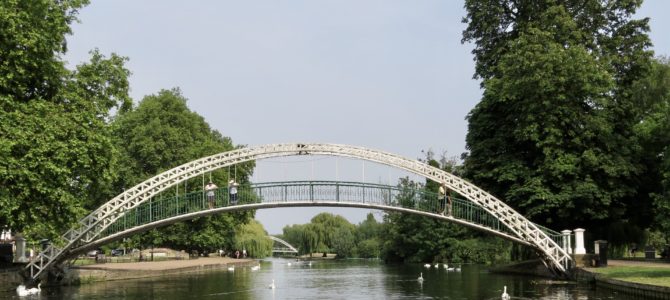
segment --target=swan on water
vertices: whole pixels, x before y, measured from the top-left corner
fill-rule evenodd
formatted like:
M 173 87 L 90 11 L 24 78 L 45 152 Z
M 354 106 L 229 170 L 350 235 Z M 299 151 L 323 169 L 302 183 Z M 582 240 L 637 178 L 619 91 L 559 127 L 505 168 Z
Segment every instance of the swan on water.
M 423 282 L 424 278 L 422 276 L 422 272 L 421 272 L 419 277 L 416 279 L 420 282 Z
M 436 269 L 439 268 L 439 263 L 436 263 L 434 266 Z
M 506 290 L 506 286 L 504 286 L 504 290 L 501 296 L 501 299 L 504 300 L 509 300 L 510 298 L 511 297 L 507 294 Z
M 288 261 L 287 266 L 291 266 L 291 262 L 289 262 Z
M 251 267 L 252 272 L 253 271 L 257 271 L 260 270 L 260 265 L 258 265 Z
M 26 289 L 27 288 L 23 285 L 19 285 L 16 290 L 19 297 L 20 296 L 21 297 L 35 294 L 39 294 L 41 291 L 41 283 L 39 283 L 37 288 L 33 287 L 34 288 Z
M 448 264 L 444 263 L 443 265 L 444 269 L 448 269 Z
M 272 283 L 267 287 L 270 289 L 274 289 L 276 288 L 274 279 L 272 279 Z
M 235 269 L 235 267 L 234 266 L 230 266 L 229 268 L 228 266 L 228 271 L 234 271 Z
M 429 264 L 424 264 L 425 269 L 426 268 L 430 268 L 432 266 Z
M 454 271 L 459 272 L 461 271 L 461 266 L 459 263 L 459 266 L 454 269 Z

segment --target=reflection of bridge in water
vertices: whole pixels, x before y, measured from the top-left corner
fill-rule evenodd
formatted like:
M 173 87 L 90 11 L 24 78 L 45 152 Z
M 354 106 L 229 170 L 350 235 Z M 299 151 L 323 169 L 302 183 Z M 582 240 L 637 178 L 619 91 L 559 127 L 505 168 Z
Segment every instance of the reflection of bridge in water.
M 279 238 L 272 236 L 268 236 L 268 239 L 269 238 L 277 243 L 279 243 L 285 247 L 273 247 L 272 252 L 275 253 L 280 253 L 284 254 L 289 253 L 298 254 L 298 250 L 287 242 Z
M 112 199 L 79 221 L 76 226 L 64 234 L 60 245 L 51 245 L 28 265 L 29 276 L 36 279 L 46 270 L 78 254 L 107 243 L 154 228 L 202 216 L 234 211 L 262 209 L 279 207 L 330 206 L 356 207 L 415 214 L 468 226 L 533 248 L 543 260 L 549 269 L 559 274 L 566 273 L 572 259 L 560 245 L 560 234 L 534 224 L 503 202 L 470 183 L 449 173 L 415 160 L 408 159 L 388 153 L 354 146 L 326 144 L 276 144 L 234 150 L 203 158 L 187 163 L 150 178 Z M 307 154 L 352 157 L 384 164 L 411 172 L 442 184 L 462 197 L 453 200 L 452 215 L 440 215 L 440 202 L 435 194 L 412 188 L 353 182 L 311 181 L 262 183 L 240 188 L 238 205 L 229 205 L 226 188 L 219 189 L 216 194 L 216 205 L 210 209 L 202 192 L 171 196 L 167 196 L 162 192 L 191 178 L 243 162 L 267 158 Z

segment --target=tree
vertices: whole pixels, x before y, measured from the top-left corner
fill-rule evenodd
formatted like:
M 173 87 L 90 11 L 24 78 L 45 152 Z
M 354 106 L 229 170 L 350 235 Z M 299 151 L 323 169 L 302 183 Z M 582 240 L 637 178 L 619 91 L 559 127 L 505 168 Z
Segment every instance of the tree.
M 423 216 L 391 212 L 386 214 L 379 238 L 383 245 L 381 253 L 382 258 L 388 261 L 417 262 L 452 262 L 491 263 L 509 260 L 510 243 L 495 237 L 489 237 L 463 226 Z M 433 151 L 427 151 L 425 161 L 429 165 L 461 177 L 462 168 L 454 157 L 450 158 L 444 152 L 437 161 Z M 419 207 L 426 206 L 429 210 L 438 211 L 438 205 L 436 205 L 439 183 L 429 180 L 420 186 L 426 191 L 420 194 L 424 198 L 418 203 Z M 401 191 L 396 200 L 404 206 L 414 206 L 417 198 L 416 183 L 404 177 L 399 184 Z M 459 197 L 454 191 L 447 191 L 452 198 Z
M 97 51 L 92 51 L 92 60 L 69 71 L 60 56 L 66 52 L 65 35 L 71 33 L 70 26 L 77 13 L 88 1 L 19 1 L 11 0 L 0 3 L 0 102 L 0 186 L 0 224 L 7 224 L 32 239 L 57 237 L 87 212 L 98 192 L 98 188 L 107 185 L 114 177 L 113 167 L 116 157 L 108 125 L 114 110 L 122 111 L 129 107 L 128 80 L 129 71 L 123 67 L 126 59 L 113 54 L 108 59 Z
M 653 62 L 651 71 L 648 76 L 635 83 L 633 93 L 639 100 L 640 105 L 636 108 L 640 113 L 641 118 L 634 129 L 641 145 L 640 160 L 645 169 L 645 176 L 638 178 L 641 182 L 640 194 L 650 194 L 653 200 L 654 216 L 654 223 L 653 228 L 663 233 L 667 243 L 670 239 L 668 235 L 670 231 L 670 61 L 666 58 L 661 57 Z
M 254 220 L 249 221 L 251 222 L 238 227 L 235 237 L 235 249 L 246 249 L 250 257 L 261 258 L 271 256 L 272 253 L 273 241 L 267 237 L 267 233 L 261 224 Z
M 353 257 L 357 252 L 356 246 L 356 242 L 353 228 L 343 227 L 339 227 L 332 229 L 333 231 L 331 245 L 332 245 L 331 250 L 335 253 L 337 258 L 342 258 Z
M 290 244 L 297 248 L 298 248 L 299 254 L 305 254 L 310 252 L 305 246 L 303 237 L 306 235 L 304 233 L 305 229 L 305 225 L 301 224 L 294 224 L 290 226 L 286 226 L 283 228 L 281 238 Z
M 212 130 L 201 116 L 189 110 L 186 104 L 187 100 L 178 89 L 160 91 L 159 94 L 146 96 L 134 110 L 119 115 L 113 124 L 116 143 L 121 155 L 117 168 L 120 175 L 113 188 L 119 192 L 143 181 L 150 177 L 184 163 L 206 156 L 234 149 L 231 139 L 222 135 L 217 130 Z M 254 214 L 253 210 L 199 218 L 148 232 L 137 242 L 147 247 L 158 241 L 167 246 L 207 253 L 223 247 L 229 249 L 234 246 L 235 227 L 248 223 Z M 171 195 L 193 191 L 204 191 L 203 182 L 211 180 L 216 183 L 226 183 L 230 177 L 237 176 L 236 181 L 241 183 L 243 188 L 249 186 L 248 179 L 255 165 L 251 162 L 238 165 L 234 170 L 219 170 L 184 182 L 165 192 Z
M 328 213 L 320 213 L 311 219 L 310 223 L 301 225 L 284 226 L 283 231 L 283 236 L 287 242 L 293 245 L 299 245 L 300 253 L 303 254 L 318 252 L 322 252 L 325 258 L 327 253 L 333 251 L 339 258 L 350 257 L 356 255 L 356 227 L 341 216 Z
M 648 70 L 650 57 L 647 20 L 630 20 L 641 1 L 567 1 L 551 0 L 523 2 L 502 0 L 498 1 L 467 0 L 465 5 L 468 15 L 464 20 L 468 25 L 462 40 L 475 42 L 476 77 L 481 79 L 485 90 L 482 100 L 468 115 L 469 129 L 466 141 L 469 152 L 465 157 L 466 176 L 484 189 L 501 198 L 536 222 L 561 229 L 584 226 L 600 234 L 606 234 L 605 224 L 616 223 L 643 226 L 649 210 L 638 219 L 627 211 L 634 206 L 649 207 L 650 197 L 637 194 L 638 185 L 634 179 L 643 171 L 635 156 L 637 149 L 633 131 L 636 101 L 631 92 L 633 83 L 644 76 Z
M 368 213 L 366 220 L 358 224 L 355 231 L 356 235 L 356 256 L 363 258 L 379 258 L 381 253 L 380 249 L 382 244 L 381 242 L 383 225 L 376 221 L 372 213 Z

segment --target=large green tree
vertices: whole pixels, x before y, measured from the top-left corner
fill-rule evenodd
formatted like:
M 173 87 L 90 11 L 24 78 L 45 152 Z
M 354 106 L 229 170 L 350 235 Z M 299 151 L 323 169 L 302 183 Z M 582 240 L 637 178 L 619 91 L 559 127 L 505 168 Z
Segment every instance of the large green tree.
M 71 33 L 70 25 L 75 19 L 77 11 L 89 1 L 55 1 L 45 0 L 27 1 L 10 0 L 0 2 L 0 187 L 0 224 L 7 224 L 17 231 L 21 231 L 31 239 L 57 237 L 92 206 L 91 199 L 98 196 L 98 187 L 105 186 L 114 178 L 113 167 L 116 157 L 108 124 L 114 110 L 122 111 L 130 106 L 127 78 L 130 72 L 124 67 L 125 58 L 114 55 L 108 58 L 96 51 L 92 52 L 92 61 L 77 66 L 75 70 L 67 70 L 61 57 L 66 51 L 66 35 Z
M 372 213 L 368 213 L 366 220 L 358 224 L 356 228 L 356 244 L 357 256 L 363 258 L 379 258 L 381 254 L 382 236 L 382 224 L 375 219 Z
M 187 107 L 187 100 L 178 89 L 160 91 L 155 95 L 146 96 L 134 110 L 119 115 L 113 125 L 117 145 L 121 155 L 117 169 L 120 175 L 113 188 L 117 193 L 162 172 L 187 162 L 206 156 L 234 149 L 231 139 L 212 129 L 202 117 Z M 207 253 L 222 248 L 233 249 L 235 240 L 235 230 L 238 225 L 246 224 L 254 215 L 254 211 L 244 211 L 199 218 L 151 231 L 135 242 L 143 246 L 168 246 L 180 249 L 191 250 Z M 240 164 L 230 169 L 222 169 L 181 183 L 166 192 L 169 196 L 204 190 L 203 185 L 211 180 L 220 187 L 224 187 L 229 179 L 233 177 L 244 187 L 249 185 L 248 179 L 253 169 L 254 162 Z
M 645 169 L 645 175 L 639 178 L 641 183 L 640 194 L 650 194 L 654 201 L 654 215 L 655 223 L 653 227 L 664 235 L 666 242 L 670 241 L 670 61 L 666 58 L 660 58 L 653 62 L 652 69 L 648 76 L 638 81 L 634 86 L 634 93 L 639 100 L 640 105 L 636 107 L 641 117 L 635 128 L 642 149 L 640 159 Z
M 267 233 L 261 224 L 255 220 L 252 220 L 248 223 L 237 227 L 235 242 L 235 249 L 240 249 L 247 250 L 247 252 L 250 257 L 261 258 L 267 257 L 272 255 L 272 250 L 274 242 L 271 239 L 267 238 Z
M 544 0 L 538 1 L 498 1 L 466 0 L 467 17 L 463 19 L 468 25 L 463 35 L 463 42 L 473 42 L 476 65 L 475 77 L 482 79 L 483 98 L 468 115 L 469 131 L 467 136 L 466 175 L 479 185 L 507 202 L 535 221 L 558 229 L 584 227 L 597 234 L 605 234 L 605 224 L 625 228 L 648 225 L 651 203 L 649 195 L 639 195 L 637 178 L 644 171 L 636 156 L 638 149 L 633 128 L 637 121 L 634 108 L 638 103 L 632 92 L 633 83 L 646 75 L 651 57 L 647 20 L 635 20 L 631 17 L 642 1 L 631 0 L 597 1 Z

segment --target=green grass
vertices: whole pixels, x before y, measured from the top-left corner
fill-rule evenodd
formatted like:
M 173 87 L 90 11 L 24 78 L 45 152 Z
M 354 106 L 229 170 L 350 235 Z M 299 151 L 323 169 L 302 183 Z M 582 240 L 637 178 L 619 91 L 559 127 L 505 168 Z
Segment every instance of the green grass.
M 608 278 L 631 282 L 654 285 L 661 286 L 670 287 L 670 268 L 656 267 L 630 266 L 609 266 L 605 268 L 590 268 L 589 271 L 601 274 L 605 277 Z

